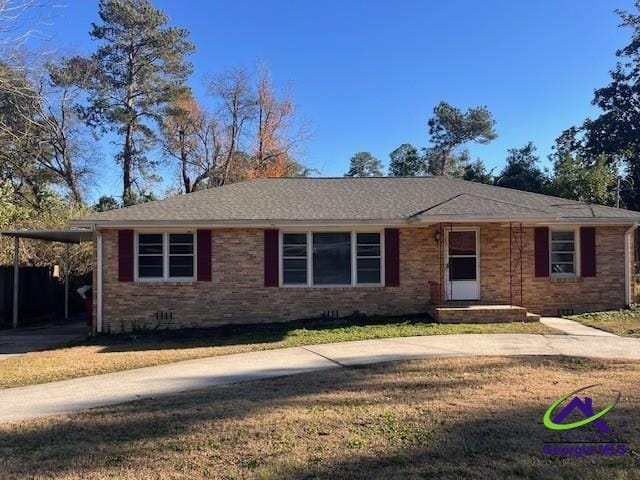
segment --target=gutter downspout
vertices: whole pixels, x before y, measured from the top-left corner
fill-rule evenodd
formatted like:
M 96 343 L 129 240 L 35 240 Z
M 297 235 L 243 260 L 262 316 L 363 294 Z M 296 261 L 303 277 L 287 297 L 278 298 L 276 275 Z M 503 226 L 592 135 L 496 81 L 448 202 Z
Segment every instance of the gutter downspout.
M 96 234 L 96 251 L 97 249 L 96 275 L 96 333 L 102 333 L 103 327 L 103 312 L 102 308 L 103 304 L 103 244 L 102 233 L 98 230 L 96 230 L 96 226 L 94 224 L 93 229 Z
M 630 266 L 631 256 L 632 236 L 638 226 L 638 222 L 634 222 L 632 226 L 625 232 L 624 241 L 624 249 L 625 285 L 625 305 L 630 306 L 634 301 L 634 293 L 632 290 L 634 283 L 631 278 L 631 264 Z

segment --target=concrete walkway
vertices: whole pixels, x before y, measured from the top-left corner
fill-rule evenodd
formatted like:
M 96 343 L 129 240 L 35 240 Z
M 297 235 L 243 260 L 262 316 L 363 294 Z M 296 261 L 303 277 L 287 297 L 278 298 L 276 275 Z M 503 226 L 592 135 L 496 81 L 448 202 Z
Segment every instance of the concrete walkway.
M 0 422 L 15 421 L 154 397 L 213 386 L 321 370 L 390 361 L 458 356 L 517 355 L 561 355 L 603 358 L 640 359 L 640 339 L 595 335 L 477 334 L 408 337 L 347 342 L 245 353 L 178 362 L 171 364 L 38 385 L 0 390 Z
M 554 317 L 544 317 L 540 319 L 541 323 L 553 328 L 557 329 L 569 335 L 586 336 L 613 337 L 618 337 L 611 333 L 584 325 L 574 321 L 566 319 Z

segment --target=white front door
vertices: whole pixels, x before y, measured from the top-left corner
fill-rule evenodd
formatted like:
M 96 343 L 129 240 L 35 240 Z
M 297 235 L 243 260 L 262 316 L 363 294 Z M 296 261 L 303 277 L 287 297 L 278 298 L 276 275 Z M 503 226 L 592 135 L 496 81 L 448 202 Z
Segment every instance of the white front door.
M 479 234 L 478 229 L 455 229 L 447 231 L 445 248 L 446 252 L 445 295 L 446 300 L 480 300 L 479 260 L 478 243 Z

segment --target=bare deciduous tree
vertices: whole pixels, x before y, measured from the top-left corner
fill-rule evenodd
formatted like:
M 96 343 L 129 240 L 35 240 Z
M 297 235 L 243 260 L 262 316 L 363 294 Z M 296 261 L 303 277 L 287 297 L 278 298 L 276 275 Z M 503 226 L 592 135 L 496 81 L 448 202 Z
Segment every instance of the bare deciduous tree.
M 77 115 L 77 104 L 81 93 L 76 65 L 60 60 L 31 68 L 27 77 L 25 70 L 4 66 L 2 75 L 7 81 L 8 88 L 0 89 L 2 101 L 2 113 L 0 117 L 0 140 L 4 146 L 2 157 L 4 161 L 4 172 L 12 171 L 13 185 L 27 184 L 36 195 L 43 183 L 61 184 L 67 188 L 71 199 L 74 203 L 82 204 L 82 182 L 90 172 L 90 164 L 96 160 L 95 151 L 89 143 L 89 130 Z
M 229 69 L 209 80 L 208 90 L 218 107 L 217 113 L 220 151 L 217 167 L 212 170 L 215 174 L 210 186 L 219 186 L 249 178 L 268 176 L 303 175 L 308 171 L 294 159 L 300 146 L 308 138 L 308 124 L 297 120 L 295 105 L 290 89 L 285 90 L 283 94 L 279 96 L 274 87 L 268 71 L 263 67 L 260 71 L 256 82 L 245 69 Z
M 251 86 L 250 77 L 245 69 L 237 68 L 227 70 L 211 78 L 208 85 L 208 91 L 219 103 L 218 115 L 222 123 L 222 130 L 225 138 L 224 145 L 224 152 L 221 165 L 222 170 L 214 186 L 221 186 L 225 184 L 242 159 L 240 146 L 247 127 L 256 117 L 257 108 L 255 95 Z
M 0 175 L 3 180 L 10 182 L 16 195 L 32 203 L 38 198 L 42 186 L 55 181 L 54 176 L 40 165 L 40 160 L 51 155 L 51 151 L 39 114 L 39 95 L 37 90 L 22 71 L 17 71 L 7 64 L 0 64 L 0 77 L 4 79 L 4 84 L 0 91 L 0 159 Z
M 45 35 L 39 27 L 44 26 L 49 23 L 49 18 L 53 9 L 56 5 L 48 0 L 0 0 L 0 48 L 4 49 L 3 53 L 6 54 L 8 49 L 12 50 L 20 46 L 31 37 L 37 36 L 42 38 Z
M 256 99 L 257 109 L 256 142 L 253 153 L 254 165 L 248 173 L 249 177 L 297 175 L 302 167 L 293 159 L 300 144 L 308 137 L 307 122 L 295 123 L 296 108 L 290 88 L 286 89 L 279 99 L 277 95 L 268 70 L 262 67 L 258 80 Z
M 166 156 L 178 161 L 183 193 L 189 193 L 205 187 L 214 180 L 222 150 L 220 135 L 218 131 L 218 121 L 214 116 L 206 112 L 192 96 L 184 96 L 175 102 L 168 111 L 161 125 L 161 143 Z
M 92 172 L 91 165 L 98 160 L 92 143 L 96 140 L 79 116 L 77 106 L 83 94 L 81 87 L 86 83 L 86 76 L 90 74 L 83 66 L 75 64 L 73 60 L 67 61 L 63 60 L 56 63 L 50 61 L 47 65 L 47 77 L 42 83 L 42 95 L 39 103 L 41 119 L 52 150 L 52 156 L 42 158 L 42 166 L 48 169 L 58 176 L 68 189 L 72 200 L 80 205 L 83 201 L 82 183 Z

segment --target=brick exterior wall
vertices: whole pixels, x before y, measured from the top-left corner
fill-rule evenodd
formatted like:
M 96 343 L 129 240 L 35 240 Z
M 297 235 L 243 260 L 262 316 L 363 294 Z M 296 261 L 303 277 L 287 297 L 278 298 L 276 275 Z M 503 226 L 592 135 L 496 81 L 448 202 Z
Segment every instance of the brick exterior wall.
M 430 299 L 429 281 L 441 282 L 441 249 L 434 237 L 440 226 L 400 228 L 400 287 L 282 288 L 264 288 L 263 229 L 215 229 L 212 234 L 212 282 L 128 283 L 118 281 L 117 230 L 103 230 L 103 332 L 116 332 L 142 328 L 206 327 L 216 325 L 284 321 L 321 316 L 325 311 L 337 311 L 340 317 L 357 311 L 366 314 L 408 314 L 426 312 Z M 576 312 L 599 310 L 624 306 L 624 234 L 628 227 L 598 227 L 596 234 L 597 260 L 597 276 L 593 278 L 534 278 L 533 228 L 524 227 L 522 238 L 522 304 L 535 313 L 557 314 L 559 309 L 571 309 Z M 509 227 L 502 224 L 481 224 L 480 229 L 480 257 L 481 303 L 491 304 L 520 303 L 520 272 L 517 260 L 520 256 L 520 246 L 515 234 L 512 239 L 512 262 L 509 261 Z M 517 285 L 510 285 L 510 268 L 516 273 Z
M 629 227 L 596 227 L 596 276 L 585 278 L 535 278 L 534 273 L 534 262 L 533 255 L 526 255 L 524 265 L 524 283 L 523 302 L 525 306 L 535 313 L 557 315 L 559 309 L 572 310 L 576 313 L 621 308 L 625 306 L 625 268 L 624 264 L 625 252 L 625 233 Z M 525 251 L 533 252 L 533 228 L 526 228 L 524 236 L 525 242 Z M 631 278 L 635 278 L 633 271 L 633 262 L 630 267 Z

